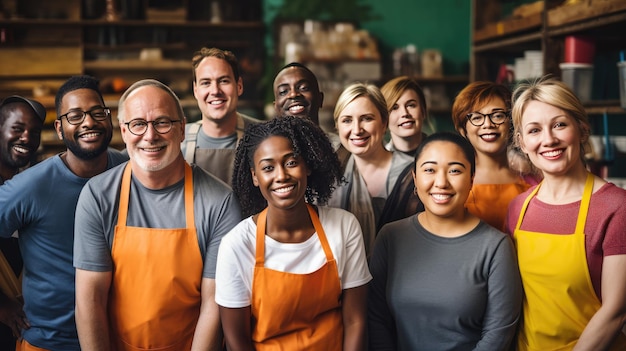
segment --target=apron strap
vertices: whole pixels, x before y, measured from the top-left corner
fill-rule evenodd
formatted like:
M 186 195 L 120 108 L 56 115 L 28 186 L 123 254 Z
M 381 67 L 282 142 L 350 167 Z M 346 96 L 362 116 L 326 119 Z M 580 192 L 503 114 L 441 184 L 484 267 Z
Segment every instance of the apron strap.
M 127 221 L 128 205 L 130 189 L 131 169 L 130 161 L 128 162 L 125 167 L 122 177 L 119 204 L 118 215 L 118 219 L 117 226 L 126 226 Z
M 307 208 L 312 222 L 316 231 L 322 247 L 326 255 L 327 261 L 335 260 L 331 250 L 324 231 L 320 222 L 319 217 L 316 212 L 312 205 L 307 204 Z
M 120 196 L 119 202 L 118 219 L 117 226 L 126 226 L 130 191 L 130 186 L 132 169 L 129 161 L 125 167 L 122 177 Z M 185 200 L 185 206 L 186 228 L 195 228 L 195 221 L 193 207 L 193 178 L 192 169 L 189 164 L 185 163 L 185 183 L 184 188 Z
M 264 245 L 266 225 L 266 219 L 268 208 L 267 210 L 267 206 L 263 211 L 260 212 L 257 219 L 256 242 L 256 254 L 255 267 L 264 267 Z
M 592 173 L 588 173 L 583 194 L 581 201 L 576 227 L 575 233 L 578 234 L 584 233 L 584 230 L 586 222 L 588 211 L 590 201 L 593 190 L 594 182 L 594 176 Z
M 186 228 L 195 228 L 195 223 L 193 201 L 194 201 L 193 192 L 193 175 L 191 166 L 187 163 L 185 163 L 185 183 L 184 187 L 185 197 L 185 208 L 186 224 Z
M 190 124 L 185 137 L 186 146 L 185 153 L 184 157 L 188 164 L 194 163 L 195 159 L 195 151 L 197 143 L 197 139 L 199 131 L 203 122 L 201 120 L 194 123 Z
M 264 263 L 265 245 L 264 246 L 267 213 L 268 209 L 266 208 L 260 212 L 257 219 L 256 242 L 256 250 L 255 267 L 263 267 Z M 327 262 L 334 260 L 334 258 L 318 215 L 312 205 L 307 204 L 307 209 L 323 249 L 327 260 Z

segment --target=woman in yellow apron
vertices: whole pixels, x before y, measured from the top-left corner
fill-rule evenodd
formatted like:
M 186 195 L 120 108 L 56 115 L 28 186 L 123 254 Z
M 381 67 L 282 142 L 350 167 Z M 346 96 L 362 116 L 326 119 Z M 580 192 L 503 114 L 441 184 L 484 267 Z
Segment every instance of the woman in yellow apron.
M 355 217 L 345 210 L 311 205 L 325 203 L 341 176 L 338 159 L 324 132 L 308 120 L 294 117 L 283 117 L 248 127 L 237 149 L 233 181 L 233 189 L 240 201 L 245 219 L 223 238 L 218 255 L 216 275 L 216 301 L 219 306 L 226 344 L 229 350 L 365 350 L 366 310 L 366 284 L 371 278 L 367 265 L 361 230 Z
M 544 180 L 536 187 L 519 196 L 511 202 L 507 222 L 507 229 L 514 236 L 525 295 L 523 307 L 523 319 L 517 342 L 518 350 L 542 351 L 559 350 L 626 350 L 626 338 L 622 331 L 626 315 L 626 191 L 588 172 L 584 160 L 588 145 L 590 127 L 584 107 L 567 86 L 553 79 L 543 79 L 537 82 L 520 86 L 514 95 L 516 99 L 512 112 L 516 141 L 534 165 L 544 173 Z
M 511 168 L 508 155 L 511 136 L 510 105 L 511 107 L 510 91 L 506 86 L 489 82 L 473 82 L 465 87 L 456 97 L 452 109 L 452 117 L 456 130 L 466 138 L 476 148 L 476 173 L 471 192 L 466 202 L 466 206 L 470 212 L 499 230 L 503 230 L 509 202 L 516 196 L 525 191 L 531 186 L 519 171 Z

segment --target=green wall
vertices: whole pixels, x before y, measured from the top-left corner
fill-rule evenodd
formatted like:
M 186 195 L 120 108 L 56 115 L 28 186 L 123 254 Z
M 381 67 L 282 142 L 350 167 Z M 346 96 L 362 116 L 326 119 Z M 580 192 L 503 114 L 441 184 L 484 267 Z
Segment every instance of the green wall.
M 469 70 L 470 42 L 470 16 L 471 2 L 467 0 L 440 0 L 436 1 L 428 0 L 360 0 L 359 4 L 370 6 L 374 13 L 379 19 L 359 23 L 362 28 L 367 29 L 378 41 L 384 64 L 389 65 L 391 54 L 394 48 L 404 46 L 411 43 L 415 44 L 420 51 L 424 49 L 439 49 L 442 53 L 444 60 L 444 74 L 467 74 Z M 284 1 L 294 0 L 263 0 L 264 10 L 264 21 L 268 25 L 267 40 L 269 51 L 273 47 L 271 42 L 273 23 L 276 14 L 275 7 L 282 5 Z M 272 58 L 273 51 L 267 53 Z

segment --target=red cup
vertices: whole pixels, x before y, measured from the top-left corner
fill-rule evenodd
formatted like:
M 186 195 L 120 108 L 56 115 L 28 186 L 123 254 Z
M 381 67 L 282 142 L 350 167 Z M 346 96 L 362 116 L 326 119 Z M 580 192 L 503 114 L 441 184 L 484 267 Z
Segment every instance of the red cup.
M 595 52 L 595 44 L 591 37 L 570 35 L 565 38 L 565 53 L 564 62 L 569 63 L 580 63 L 593 64 Z

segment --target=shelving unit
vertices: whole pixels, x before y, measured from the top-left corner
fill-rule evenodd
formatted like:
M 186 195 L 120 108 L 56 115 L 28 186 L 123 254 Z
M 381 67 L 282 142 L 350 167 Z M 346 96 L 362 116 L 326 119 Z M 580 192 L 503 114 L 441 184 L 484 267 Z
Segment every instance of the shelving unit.
M 626 115 L 626 110 L 620 107 L 617 63 L 619 50 L 626 50 L 626 2 L 622 0 L 603 0 L 563 1 L 547 0 L 542 3 L 529 4 L 529 1 L 513 1 L 514 7 L 534 6 L 534 11 L 526 16 L 514 18 L 502 16 L 503 8 L 511 5 L 511 1 L 493 0 L 474 0 L 472 5 L 473 31 L 470 76 L 470 80 L 496 80 L 500 64 L 510 64 L 515 57 L 523 56 L 525 50 L 542 50 L 543 66 L 542 73 L 561 77 L 560 63 L 564 61 L 565 51 L 565 38 L 570 35 L 585 36 L 593 39 L 595 43 L 594 82 L 592 100 L 584 104 L 591 118 L 593 134 L 602 134 L 604 130 L 604 118 L 598 118 L 605 114 L 612 115 L 609 122 L 612 135 L 626 135 L 626 125 L 620 115 Z M 626 155 L 616 154 L 616 159 L 612 166 L 622 177 L 626 176 Z
M 262 114 L 263 94 L 255 88 L 263 76 L 265 51 L 264 32 L 260 2 L 248 0 L 218 1 L 221 15 L 218 21 L 211 12 L 211 2 L 203 0 L 114 0 L 116 18 L 108 17 L 104 0 L 70 0 L 60 1 L 38 0 L 0 0 L 0 98 L 14 94 L 33 97 L 37 89 L 45 94 L 34 97 L 46 105 L 48 116 L 42 146 L 58 147 L 52 126 L 55 117 L 54 96 L 59 86 L 72 75 L 88 74 L 100 79 L 102 90 L 106 97 L 105 103 L 113 108 L 115 120 L 117 100 L 126 87 L 139 79 L 154 78 L 168 84 L 182 99 L 192 118 L 197 115 L 197 106 L 192 93 L 192 74 L 191 59 L 194 52 L 204 46 L 221 48 L 234 52 L 241 64 L 241 72 L 245 88 L 239 104 Z

